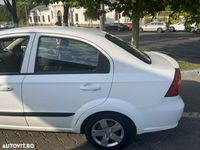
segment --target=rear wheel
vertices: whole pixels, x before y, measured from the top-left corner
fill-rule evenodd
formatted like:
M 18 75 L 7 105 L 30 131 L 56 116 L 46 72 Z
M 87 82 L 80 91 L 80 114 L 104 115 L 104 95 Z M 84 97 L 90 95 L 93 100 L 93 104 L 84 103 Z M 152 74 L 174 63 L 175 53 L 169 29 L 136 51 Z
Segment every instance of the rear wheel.
M 157 31 L 159 33 L 161 33 L 163 31 L 162 28 L 158 28 Z
M 138 30 L 141 32 L 143 32 L 143 29 L 141 28 Z
M 173 32 L 175 32 L 175 28 L 174 27 L 170 27 L 170 31 Z
M 117 31 L 121 31 L 121 28 L 119 27 L 118 26 Z
M 128 143 L 130 140 L 135 134 L 135 127 L 128 117 L 126 117 L 117 113 L 100 113 L 96 115 L 89 119 L 85 126 L 85 133 L 87 138 L 89 142 L 97 148 L 106 150 L 117 149 L 118 149 Z

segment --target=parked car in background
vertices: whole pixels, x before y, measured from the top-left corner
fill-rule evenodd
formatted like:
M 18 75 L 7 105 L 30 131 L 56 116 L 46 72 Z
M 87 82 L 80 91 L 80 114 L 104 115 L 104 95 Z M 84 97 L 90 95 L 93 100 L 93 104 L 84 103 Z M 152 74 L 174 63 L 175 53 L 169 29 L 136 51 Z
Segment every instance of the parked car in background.
M 6 23 L 0 25 L 0 29 L 7 29 L 14 28 L 14 24 Z
M 147 31 L 155 31 L 160 33 L 165 31 L 169 28 L 167 28 L 167 23 L 163 22 L 152 22 L 148 23 L 140 27 L 140 32 Z
M 193 31 L 192 29 L 191 32 L 198 33 L 200 33 L 200 28 L 198 27 L 194 28 L 193 27 Z
M 192 24 L 191 25 L 190 31 L 196 33 L 200 33 L 200 26 L 197 25 L 196 22 Z
M 182 115 L 184 104 L 179 94 L 181 78 L 180 70 L 177 62 L 167 55 L 157 52 L 142 52 L 120 39 L 105 32 L 90 30 L 79 28 L 53 27 L 40 27 L 33 27 L 19 28 L 0 31 L 0 98 L 1 102 L 0 109 L 0 128 L 7 129 L 12 129 L 45 131 L 84 133 L 89 141 L 97 148 L 106 149 L 121 149 L 134 135 L 150 132 L 164 130 L 176 127 Z
M 0 24 L 0 29 L 5 29 L 5 24 Z
M 6 26 L 5 27 L 8 29 L 14 28 L 16 26 L 13 24 L 8 23 L 4 25 Z
M 174 24 L 170 24 L 169 29 L 171 31 L 185 31 L 185 23 L 183 22 L 179 22 L 181 23 Z
M 132 30 L 134 27 L 135 26 L 131 23 L 129 23 L 127 24 L 128 30 Z
M 112 23 L 110 24 L 105 24 L 105 29 L 103 30 L 108 31 L 114 31 L 112 30 L 118 31 L 122 31 L 129 30 L 127 26 L 127 25 L 120 23 Z

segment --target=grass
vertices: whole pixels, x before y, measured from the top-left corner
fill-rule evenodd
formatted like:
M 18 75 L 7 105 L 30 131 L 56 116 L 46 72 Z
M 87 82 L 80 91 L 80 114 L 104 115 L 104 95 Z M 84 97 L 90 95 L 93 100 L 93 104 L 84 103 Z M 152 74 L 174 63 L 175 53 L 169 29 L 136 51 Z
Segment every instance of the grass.
M 180 66 L 181 70 L 185 71 L 188 70 L 200 70 L 200 64 L 195 64 L 184 61 L 178 61 L 178 62 Z

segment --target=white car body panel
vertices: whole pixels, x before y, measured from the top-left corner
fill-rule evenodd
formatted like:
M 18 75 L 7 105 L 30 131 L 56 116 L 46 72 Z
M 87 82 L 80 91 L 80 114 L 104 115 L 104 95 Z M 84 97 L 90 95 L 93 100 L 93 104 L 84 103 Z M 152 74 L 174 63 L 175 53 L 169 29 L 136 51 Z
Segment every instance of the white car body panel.
M 1 102 L 0 109 L 1 112 L 7 112 L 12 114 L 13 112 L 16 113 L 23 113 L 23 108 L 22 93 L 21 88 L 22 90 L 22 82 L 25 77 L 25 75 L 0 75 L 0 98 Z M 27 69 L 28 61 L 29 56 L 32 45 L 32 43 L 34 39 L 34 33 L 9 33 L 11 34 L 1 35 L 0 39 L 5 38 L 20 36 L 29 36 L 29 41 L 30 41 L 27 47 L 27 52 L 21 68 L 22 73 L 25 73 L 26 69 Z M 12 115 L 10 116 L 6 116 L 0 115 L 0 125 L 5 126 L 10 126 L 8 125 L 17 126 L 27 126 L 27 121 L 26 123 L 25 117 Z
M 170 27 L 172 27 L 176 30 L 174 31 L 184 31 L 185 30 L 185 26 L 184 23 L 180 23 L 176 24 L 171 24 Z
M 70 38 L 73 39 L 83 41 L 92 45 L 98 49 L 107 56 L 110 62 L 110 73 L 102 74 L 63 74 L 39 75 L 41 74 L 35 75 L 30 75 L 26 77 L 23 82 L 23 90 L 24 96 L 23 94 L 24 108 L 25 112 L 66 112 L 73 113 L 77 111 L 81 106 L 91 101 L 101 98 L 105 100 L 109 93 L 111 86 L 113 75 L 113 67 L 111 58 L 102 50 L 90 41 L 79 38 L 75 36 L 70 36 L 59 34 L 54 34 L 42 33 L 36 35 L 34 45 L 30 59 L 32 63 L 29 64 L 29 68 L 28 73 L 33 73 L 35 66 L 35 57 L 37 50 L 38 41 L 41 36 L 60 37 Z M 73 117 L 66 117 L 62 118 L 58 117 L 26 117 L 27 122 L 28 120 L 29 125 L 34 127 L 41 126 L 47 127 L 51 126 L 59 128 L 72 128 L 71 123 Z M 97 86 L 101 89 L 94 91 L 86 91 L 80 89 L 86 84 L 91 84 L 91 86 Z M 57 99 L 57 103 L 55 106 L 55 101 Z
M 105 38 L 105 33 L 74 28 L 32 27 L 34 28 L 26 28 L 2 31 L 1 35 L 11 34 L 13 32 L 20 34 L 31 33 L 35 35 L 34 40 L 29 42 L 30 46 L 27 51 L 24 60 L 23 67 L 21 73 L 25 73 L 18 80 L 18 86 L 22 86 L 22 97 L 19 93 L 19 98 L 16 105 L 20 106 L 17 111 L 33 113 L 36 112 L 55 112 L 60 113 L 65 112 L 74 113 L 74 115 L 67 117 L 26 117 L 28 125 L 19 120 L 19 126 L 15 124 L 1 124 L 0 128 L 28 130 L 53 131 L 66 131 L 79 133 L 84 120 L 92 114 L 104 111 L 114 111 L 125 115 L 131 119 L 135 124 L 137 129 L 138 134 L 155 131 L 163 130 L 174 127 L 177 125 L 183 111 L 184 105 L 180 96 L 172 97 L 164 97 L 174 79 L 175 69 L 179 67 L 176 61 L 167 55 L 156 52 L 150 52 L 146 53 L 152 58 L 152 64 L 147 64 L 116 45 Z M 38 45 L 38 40 L 41 35 L 47 36 L 73 38 L 87 43 L 95 47 L 105 55 L 110 60 L 110 73 L 104 74 L 56 74 L 46 75 L 34 74 L 35 58 Z M 102 88 L 97 91 L 83 91 L 79 89 L 85 83 L 93 84 Z M 9 84 L 7 77 L 0 76 L 0 84 L 4 83 Z M 8 111 L 14 108 L 15 105 L 3 103 L 8 106 Z M 0 93 L 0 98 L 9 97 Z M 0 111 L 5 110 L 0 106 Z
M 147 24 L 140 27 L 144 30 L 142 31 L 158 31 L 156 30 L 160 28 L 163 30 L 161 31 L 166 31 L 167 29 L 166 24 L 162 22 L 151 22 Z M 157 23 L 162 23 L 160 25 Z

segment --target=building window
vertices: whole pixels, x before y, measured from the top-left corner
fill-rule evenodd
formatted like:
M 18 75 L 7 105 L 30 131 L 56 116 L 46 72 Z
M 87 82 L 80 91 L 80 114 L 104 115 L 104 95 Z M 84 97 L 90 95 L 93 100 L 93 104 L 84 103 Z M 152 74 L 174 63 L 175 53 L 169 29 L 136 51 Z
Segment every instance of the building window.
M 38 22 L 40 22 L 40 16 L 38 16 Z
M 75 21 L 78 22 L 78 13 L 76 13 L 75 16 Z
M 38 17 L 36 16 L 34 16 L 34 21 L 35 23 L 38 22 Z
M 116 12 L 115 15 L 115 21 L 119 20 L 121 17 L 121 15 L 120 14 Z
M 45 22 L 45 18 L 46 17 L 42 16 L 43 22 Z
M 50 15 L 48 15 L 48 22 L 50 22 Z
M 30 15 L 29 19 L 31 23 L 32 21 L 32 17 Z
M 83 13 L 85 21 L 89 21 L 88 20 L 87 16 Z
M 118 20 L 118 15 L 119 14 L 115 13 L 115 20 Z
M 51 11 L 51 15 L 52 19 L 54 18 L 53 13 L 53 11 Z

